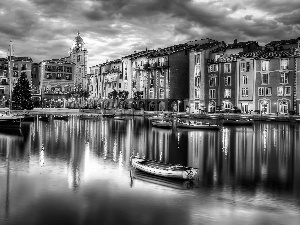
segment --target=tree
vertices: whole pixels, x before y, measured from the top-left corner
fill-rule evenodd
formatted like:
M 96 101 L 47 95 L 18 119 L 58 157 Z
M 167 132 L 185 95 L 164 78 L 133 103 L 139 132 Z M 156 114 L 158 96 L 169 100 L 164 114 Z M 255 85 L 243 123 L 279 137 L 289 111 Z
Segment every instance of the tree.
M 22 110 L 26 109 L 29 110 L 33 109 L 33 104 L 31 91 L 28 79 L 27 78 L 26 72 L 22 72 L 13 90 L 12 95 L 12 109 L 18 110 Z
M 109 94 L 108 92 L 108 97 L 109 99 L 113 99 L 113 109 L 115 104 L 116 99 L 120 98 L 119 97 L 118 93 L 114 88 L 113 91 L 112 90 Z
M 117 107 L 119 107 L 123 105 L 123 107 L 125 107 L 124 103 L 127 98 L 128 98 L 129 92 L 124 90 L 123 91 L 119 91 L 118 95 L 120 100 L 120 102 L 119 102 Z
M 133 108 L 135 108 L 136 110 L 137 106 L 137 102 L 142 99 L 143 93 L 143 91 L 137 91 L 133 93 L 133 101 L 134 99 L 133 104 Z

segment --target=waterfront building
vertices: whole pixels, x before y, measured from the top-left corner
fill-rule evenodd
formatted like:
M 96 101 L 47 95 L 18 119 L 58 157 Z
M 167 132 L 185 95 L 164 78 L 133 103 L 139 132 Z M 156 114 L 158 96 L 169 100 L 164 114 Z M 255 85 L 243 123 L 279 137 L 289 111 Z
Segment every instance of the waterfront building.
M 148 91 L 149 90 L 148 83 L 148 79 L 151 73 L 150 69 L 149 58 L 148 58 L 152 51 L 145 51 L 135 52 L 128 56 L 122 58 L 124 70 L 123 69 L 124 77 L 124 90 L 129 92 L 129 99 L 128 104 L 132 106 L 132 108 L 137 109 L 141 109 L 141 108 L 145 109 L 146 105 L 146 100 L 149 96 Z M 130 77 L 127 76 L 130 74 Z
M 272 113 L 287 114 L 295 109 L 294 106 L 294 93 L 296 93 L 295 76 L 295 62 L 294 51 L 290 49 L 288 50 L 284 49 L 280 50 L 267 49 L 259 55 L 256 59 L 255 96 L 254 95 L 255 102 L 255 108 L 261 112 L 267 114 Z
M 90 71 L 88 75 L 87 73 L 87 78 L 85 82 L 84 80 L 84 84 L 83 87 L 87 86 L 86 90 L 88 90 L 89 94 L 88 103 L 89 107 L 93 107 L 93 108 L 97 107 L 100 103 L 99 100 L 100 96 L 99 91 L 99 66 L 98 65 L 90 67 Z M 83 89 L 85 89 L 84 87 Z
M 123 76 L 123 71 L 122 66 L 123 68 L 122 60 L 120 59 L 115 59 L 117 60 L 107 62 L 99 65 L 100 71 L 100 84 L 102 92 L 101 94 L 102 98 L 102 103 L 104 108 L 109 108 L 118 107 L 118 100 L 117 102 L 115 98 L 116 96 L 112 93 L 120 93 L 118 92 L 124 89 Z
M 214 112 L 218 111 L 227 112 L 236 112 L 242 110 L 243 106 L 248 111 L 247 104 L 242 105 L 239 103 L 240 83 L 239 76 L 240 78 L 240 72 L 239 63 L 237 63 L 240 54 L 255 50 L 259 47 L 258 43 L 253 41 L 243 42 L 237 42 L 236 38 L 232 44 L 230 44 L 221 46 L 210 51 L 210 55 L 208 60 L 207 69 L 207 82 L 205 83 L 205 87 L 208 87 L 205 92 L 206 99 L 205 100 L 205 109 L 207 106 L 207 112 Z M 250 66 L 246 62 L 247 70 L 250 70 Z M 241 66 L 245 66 L 243 62 Z M 243 86 L 240 88 L 248 88 Z
M 218 88 L 219 71 L 218 67 L 218 63 L 216 60 L 212 60 L 211 54 L 210 52 L 214 49 L 219 49 L 224 47 L 226 43 L 217 41 L 211 40 L 209 42 L 197 46 L 190 51 L 189 55 L 189 105 L 191 113 L 199 113 L 205 111 L 210 103 L 211 110 L 215 110 L 211 107 L 216 107 L 216 99 Z M 206 94 L 210 92 L 211 94 L 211 98 Z
M 41 80 L 40 90 L 42 103 L 42 107 L 65 107 L 67 103 L 66 101 L 67 95 L 70 91 L 75 89 L 75 81 L 74 77 L 75 71 L 75 63 L 69 62 L 64 59 L 54 59 L 50 60 L 45 60 L 39 63 L 39 72 Z M 69 101 L 72 101 L 70 98 Z
M 12 90 L 15 85 L 20 77 L 21 73 L 25 73 L 30 85 L 31 88 L 32 86 L 32 79 L 31 75 L 32 65 L 32 59 L 29 57 L 21 57 L 11 56 L 11 58 L 10 63 L 8 59 L 9 58 L 1 58 L 0 61 L 0 107 L 4 107 L 9 105 L 6 104 L 9 97 L 9 92 L 10 86 L 9 88 L 10 83 L 9 70 L 11 71 L 11 80 Z
M 85 45 L 85 44 L 79 32 L 78 33 L 74 40 L 74 44 L 72 48 L 70 50 L 70 54 L 66 59 L 66 60 L 75 64 L 74 73 L 74 80 L 75 86 L 83 88 L 84 83 L 83 82 L 87 75 L 88 53 L 87 48 L 86 50 Z M 85 84 L 84 90 L 86 90 L 87 86 Z

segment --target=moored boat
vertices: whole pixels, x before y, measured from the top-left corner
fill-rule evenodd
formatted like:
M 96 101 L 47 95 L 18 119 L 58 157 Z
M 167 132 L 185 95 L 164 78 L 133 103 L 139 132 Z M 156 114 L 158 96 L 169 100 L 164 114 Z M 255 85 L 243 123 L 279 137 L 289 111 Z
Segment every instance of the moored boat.
M 48 122 L 50 121 L 50 116 L 48 115 L 41 115 L 37 118 L 41 121 Z
M 223 125 L 253 125 L 253 120 L 249 119 L 227 119 L 223 120 Z
M 202 123 L 188 123 L 180 122 L 176 124 L 177 129 L 178 128 L 195 129 L 206 129 L 219 130 L 220 128 L 220 126 L 216 124 Z
M 172 128 L 172 123 L 171 121 L 161 120 L 157 120 L 159 121 L 154 121 L 152 122 L 152 126 L 162 128 Z
M 19 129 L 21 126 L 21 121 L 23 118 L 23 116 L 19 116 L 10 114 L 9 115 L 1 114 L 0 117 L 0 128 L 11 129 Z
M 54 115 L 53 118 L 55 120 L 63 120 L 67 121 L 69 118 L 69 116 L 67 115 Z
M 165 178 L 167 177 L 158 176 L 144 172 L 140 170 L 131 170 L 130 173 L 132 179 L 138 180 L 163 186 L 171 188 L 180 189 L 190 189 L 196 186 L 197 185 L 195 181 L 195 180 L 188 179 L 190 180 L 183 179 Z
M 178 165 L 167 164 L 150 160 L 143 159 L 136 157 L 132 157 L 131 159 L 131 163 L 133 167 L 142 171 L 159 176 L 171 178 L 184 179 L 194 179 L 197 174 L 198 170 L 195 168 Z

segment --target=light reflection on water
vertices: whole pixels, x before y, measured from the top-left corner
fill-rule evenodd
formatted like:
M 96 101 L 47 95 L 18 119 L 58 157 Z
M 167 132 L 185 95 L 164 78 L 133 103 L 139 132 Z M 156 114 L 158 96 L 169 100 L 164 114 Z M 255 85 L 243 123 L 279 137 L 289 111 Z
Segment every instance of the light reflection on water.
M 13 135 L 0 134 L 0 224 L 163 224 L 296 224 L 300 218 L 300 143 L 299 124 L 275 123 L 257 123 L 252 127 L 224 127 L 219 131 L 201 131 L 171 130 L 152 128 L 149 121 L 142 117 L 128 118 L 124 121 L 116 121 L 112 119 L 82 120 L 73 116 L 67 121 L 36 122 L 23 124 L 22 135 Z M 182 184 L 166 182 L 155 183 L 155 178 L 141 176 L 131 179 L 129 162 L 131 154 L 138 154 L 143 157 L 161 162 L 186 165 L 198 168 L 199 174 L 192 189 L 183 188 Z

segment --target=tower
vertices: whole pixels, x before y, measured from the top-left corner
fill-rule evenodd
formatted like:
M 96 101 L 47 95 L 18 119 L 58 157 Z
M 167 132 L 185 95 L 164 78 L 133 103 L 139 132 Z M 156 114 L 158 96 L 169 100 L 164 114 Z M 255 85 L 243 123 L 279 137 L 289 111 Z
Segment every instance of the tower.
M 74 40 L 73 46 L 70 50 L 70 61 L 74 63 L 75 63 L 74 83 L 76 87 L 80 86 L 85 89 L 84 80 L 86 79 L 87 73 L 87 69 L 88 53 L 87 49 L 84 47 L 85 43 L 84 43 L 79 31 L 78 31 L 77 35 Z

